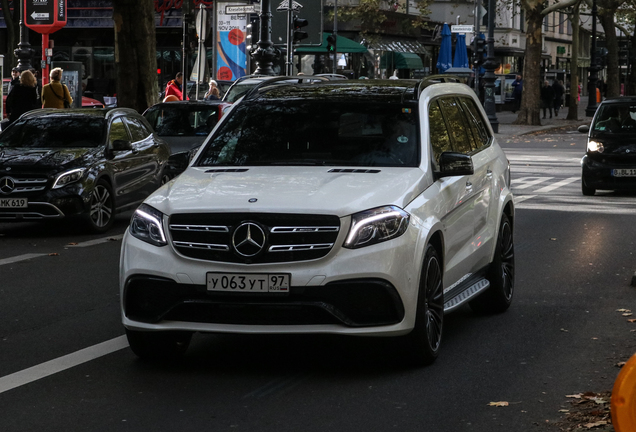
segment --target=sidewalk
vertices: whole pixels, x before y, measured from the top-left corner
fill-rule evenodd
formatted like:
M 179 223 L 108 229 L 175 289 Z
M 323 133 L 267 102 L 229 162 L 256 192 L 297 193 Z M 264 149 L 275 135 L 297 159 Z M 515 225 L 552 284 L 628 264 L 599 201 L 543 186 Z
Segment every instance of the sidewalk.
M 518 114 L 510 111 L 496 112 L 497 119 L 499 123 L 499 131 L 496 137 L 501 138 L 517 136 L 569 126 L 576 127 L 583 124 L 590 124 L 591 118 L 586 117 L 585 112 L 588 102 L 588 97 L 582 96 L 578 106 L 578 120 L 566 120 L 568 114 L 569 108 L 565 107 L 561 108 L 558 118 L 554 116 L 550 119 L 548 113 L 548 118 L 543 119 L 543 110 L 541 110 L 541 126 L 536 126 L 516 125 L 512 124 L 517 118 Z

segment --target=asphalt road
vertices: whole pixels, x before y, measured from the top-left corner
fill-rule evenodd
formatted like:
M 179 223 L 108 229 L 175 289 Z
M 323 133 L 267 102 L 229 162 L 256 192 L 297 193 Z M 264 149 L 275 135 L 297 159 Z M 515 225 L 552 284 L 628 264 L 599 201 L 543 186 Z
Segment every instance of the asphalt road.
M 636 194 L 601 193 L 593 198 L 580 194 L 580 159 L 585 144 L 583 135 L 565 133 L 517 138 L 501 143 L 511 160 L 516 198 L 516 292 L 512 307 L 504 315 L 476 316 L 467 306 L 446 317 L 442 352 L 436 364 L 426 368 L 410 368 L 400 361 L 400 346 L 388 339 L 311 336 L 273 336 L 196 335 L 184 361 L 170 365 L 151 365 L 138 361 L 126 346 L 120 321 L 117 274 L 120 239 L 130 214 L 120 216 L 114 229 L 104 237 L 80 234 L 73 223 L 0 225 L 0 431 L 359 431 L 554 431 L 572 393 L 609 390 L 619 370 L 615 364 L 630 357 L 636 350 L 636 322 L 630 324 L 618 309 L 636 310 L 636 289 L 629 285 L 636 268 L 634 224 Z M 489 402 L 510 402 L 507 407 L 492 407 Z

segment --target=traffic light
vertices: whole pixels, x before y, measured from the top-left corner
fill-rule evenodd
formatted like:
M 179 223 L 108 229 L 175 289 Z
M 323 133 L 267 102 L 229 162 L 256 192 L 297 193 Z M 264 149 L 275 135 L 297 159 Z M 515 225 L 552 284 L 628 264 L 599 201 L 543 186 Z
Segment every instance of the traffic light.
M 327 37 L 327 49 L 328 53 L 332 53 L 335 52 L 336 48 L 336 36 L 332 34 Z
M 300 30 L 300 29 L 308 25 L 308 20 L 299 18 L 294 16 L 293 21 L 293 42 L 295 43 L 307 38 L 308 38 L 308 33 Z
M 478 36 L 475 42 L 476 44 L 476 50 L 475 55 L 474 64 L 476 67 L 481 65 L 484 61 L 484 57 L 486 49 L 485 44 L 485 40 Z

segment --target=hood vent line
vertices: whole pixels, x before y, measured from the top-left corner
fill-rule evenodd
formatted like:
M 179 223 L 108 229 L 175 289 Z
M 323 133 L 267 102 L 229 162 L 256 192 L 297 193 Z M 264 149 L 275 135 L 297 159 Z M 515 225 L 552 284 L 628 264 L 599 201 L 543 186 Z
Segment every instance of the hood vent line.
M 382 172 L 380 171 L 382 170 L 372 169 L 332 169 L 327 172 L 332 173 L 369 173 L 373 174 Z

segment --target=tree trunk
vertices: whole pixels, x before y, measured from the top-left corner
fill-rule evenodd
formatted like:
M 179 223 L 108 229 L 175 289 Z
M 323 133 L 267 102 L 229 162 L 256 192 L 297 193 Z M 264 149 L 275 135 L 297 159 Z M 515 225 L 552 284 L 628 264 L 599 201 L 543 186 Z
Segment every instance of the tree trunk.
M 616 34 L 615 21 L 614 23 L 616 9 L 602 9 L 599 13 L 599 18 L 604 30 L 606 42 L 606 48 L 608 49 L 607 60 L 607 91 L 605 96 L 608 98 L 618 97 L 620 94 L 620 80 L 619 76 L 618 41 Z
M 543 8 L 543 3 L 536 3 L 532 9 L 528 8 L 526 2 L 523 2 L 527 21 L 527 35 L 523 73 L 523 88 L 521 105 L 519 115 L 513 124 L 530 125 L 541 125 L 540 118 L 540 91 L 541 83 L 540 79 L 541 69 L 542 31 L 543 17 L 541 12 Z
M 578 68 L 579 46 L 580 14 L 580 3 L 573 8 L 573 13 L 571 14 L 572 30 L 572 53 L 570 67 L 570 93 L 568 103 L 568 109 L 567 120 L 578 120 L 578 87 L 579 83 Z
M 113 0 L 113 16 L 115 36 L 115 59 L 117 79 L 117 96 L 118 106 L 132 108 L 140 112 L 157 102 L 158 97 L 156 51 L 155 16 L 153 0 Z

